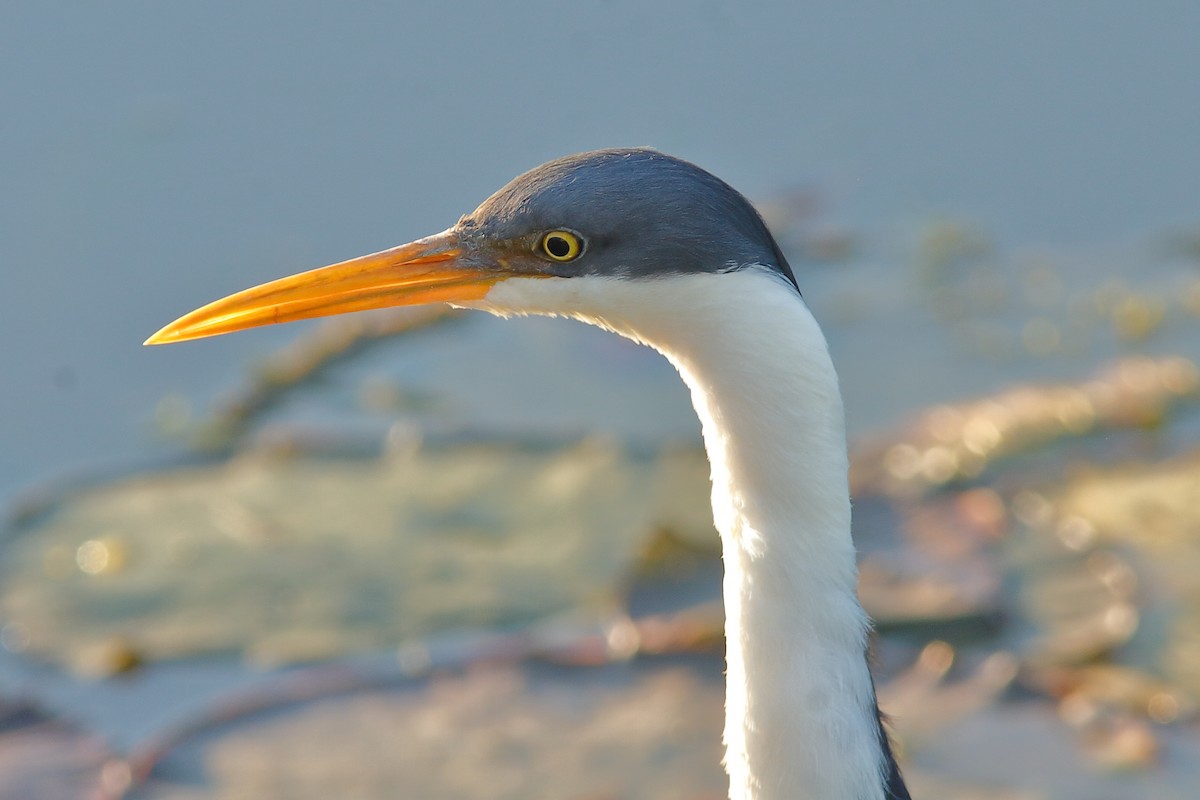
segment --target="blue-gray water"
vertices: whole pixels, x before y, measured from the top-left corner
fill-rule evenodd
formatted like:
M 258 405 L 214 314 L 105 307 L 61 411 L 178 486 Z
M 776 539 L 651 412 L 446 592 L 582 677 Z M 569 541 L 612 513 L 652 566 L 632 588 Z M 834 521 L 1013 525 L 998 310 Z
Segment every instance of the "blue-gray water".
M 1006 247 L 1121 248 L 1200 218 L 1199 6 L 1193 3 L 877 3 L 742 4 L 729 2 L 641 4 L 615 1 L 568 5 L 548 2 L 438 4 L 204 3 L 6 4 L 0 13 L 0 243 L 4 282 L 0 298 L 0 495 L 76 469 L 102 467 L 169 449 L 151 436 L 148 416 L 161 395 L 179 391 L 201 405 L 238 378 L 248 360 L 296 336 L 295 326 L 185 346 L 145 350 L 144 337 L 177 314 L 233 289 L 442 229 L 512 175 L 554 155 L 600 146 L 646 143 L 700 162 L 757 199 L 811 186 L 826 196 L 828 219 L 859 234 L 882 271 L 902 261 L 915 224 L 942 213 L 974 220 Z M 600 413 L 559 411 L 559 425 L 579 429 L 621 424 Z M 849 389 L 866 382 L 851 347 L 840 362 Z M 535 379 L 530 395 L 544 397 L 556 381 Z M 666 388 L 673 378 L 663 370 L 653 379 Z

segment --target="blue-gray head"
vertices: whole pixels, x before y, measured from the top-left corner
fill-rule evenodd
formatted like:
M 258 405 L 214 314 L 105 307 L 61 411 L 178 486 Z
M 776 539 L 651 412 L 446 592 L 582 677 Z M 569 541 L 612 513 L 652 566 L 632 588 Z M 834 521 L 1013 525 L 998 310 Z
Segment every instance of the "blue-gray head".
M 441 301 L 469 303 L 481 300 L 495 284 L 510 278 L 567 278 L 590 275 L 638 281 L 671 275 L 733 272 L 748 268 L 772 270 L 795 288 L 795 276 L 760 216 L 741 194 L 713 175 L 686 161 L 648 149 L 608 149 L 578 154 L 551 161 L 515 178 L 447 231 L 396 248 L 265 284 L 217 301 L 168 325 L 147 341 L 156 344 L 203 337 L 260 325 L 378 307 Z
M 650 149 L 608 149 L 578 154 L 551 161 L 515 178 L 458 223 L 459 232 L 484 247 L 504 248 L 519 256 L 525 270 L 561 276 L 602 275 L 636 279 L 666 274 L 734 271 L 754 264 L 777 270 L 795 284 L 791 270 L 758 213 L 742 195 L 715 176 L 688 162 Z

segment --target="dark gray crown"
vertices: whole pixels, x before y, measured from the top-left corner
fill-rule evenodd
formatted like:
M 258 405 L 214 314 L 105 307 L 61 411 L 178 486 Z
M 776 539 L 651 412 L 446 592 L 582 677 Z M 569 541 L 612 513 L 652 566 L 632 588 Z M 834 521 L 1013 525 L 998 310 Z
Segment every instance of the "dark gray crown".
M 739 192 L 694 164 L 653 150 L 640 148 L 591 151 L 550 161 L 512 180 L 461 221 L 460 226 L 493 241 L 517 240 L 550 230 L 567 229 L 583 235 L 587 251 L 574 261 L 549 267 L 556 275 L 613 275 L 635 279 L 665 274 L 727 272 L 756 264 L 776 270 L 795 287 L 795 276 L 759 214 Z

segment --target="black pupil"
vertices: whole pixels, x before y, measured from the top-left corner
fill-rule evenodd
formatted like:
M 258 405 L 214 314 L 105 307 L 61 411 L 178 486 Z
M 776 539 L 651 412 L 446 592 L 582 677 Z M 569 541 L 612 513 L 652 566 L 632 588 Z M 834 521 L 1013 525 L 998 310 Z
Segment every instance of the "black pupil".
M 553 256 L 557 258 L 564 258 L 571 252 L 571 245 L 564 237 L 558 236 L 549 236 L 546 241 L 546 250 Z

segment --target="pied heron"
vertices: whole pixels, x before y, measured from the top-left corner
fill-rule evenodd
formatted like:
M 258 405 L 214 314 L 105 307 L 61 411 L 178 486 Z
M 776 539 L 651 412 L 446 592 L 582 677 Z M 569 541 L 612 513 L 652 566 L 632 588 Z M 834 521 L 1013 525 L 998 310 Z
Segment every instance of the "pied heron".
M 905 800 L 909 797 L 884 732 L 866 656 L 869 622 L 857 598 L 843 409 L 836 375 L 822 332 L 801 296 L 794 273 L 759 215 L 742 195 L 718 178 L 688 162 L 648 149 L 611 149 L 563 157 L 518 176 L 446 231 L 391 249 L 267 283 L 209 304 L 162 328 L 146 344 L 177 342 L 280 322 L 380 307 L 443 302 L 505 316 L 537 314 L 576 318 L 650 346 L 669 358 L 690 389 L 711 466 L 713 515 L 723 548 L 727 678 L 724 744 L 733 800 Z

